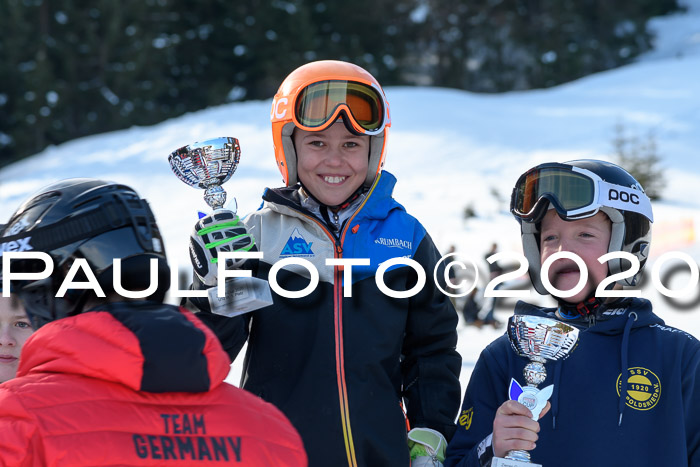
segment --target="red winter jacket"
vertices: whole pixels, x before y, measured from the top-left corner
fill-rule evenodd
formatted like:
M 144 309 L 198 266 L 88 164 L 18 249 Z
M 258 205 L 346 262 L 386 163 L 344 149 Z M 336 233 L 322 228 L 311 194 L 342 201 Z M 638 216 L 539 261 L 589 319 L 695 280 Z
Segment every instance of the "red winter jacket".
M 286 417 L 276 408 L 247 392 L 223 382 L 229 371 L 229 360 L 213 333 L 188 311 L 167 305 L 140 302 L 110 304 L 99 309 L 49 323 L 32 335 L 23 348 L 17 378 L 0 385 L 0 466 L 196 466 L 229 464 L 247 466 L 305 466 L 307 462 L 301 439 Z

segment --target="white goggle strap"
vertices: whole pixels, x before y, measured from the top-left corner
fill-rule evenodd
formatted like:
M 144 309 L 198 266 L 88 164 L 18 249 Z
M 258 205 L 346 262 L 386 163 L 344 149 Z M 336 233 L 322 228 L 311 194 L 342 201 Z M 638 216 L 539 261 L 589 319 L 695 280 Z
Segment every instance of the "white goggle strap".
M 647 195 L 644 192 L 627 187 L 608 183 L 600 179 L 598 193 L 598 202 L 599 206 L 605 206 L 625 211 L 630 211 L 638 213 L 646 217 L 649 221 L 653 222 L 653 216 L 651 202 Z

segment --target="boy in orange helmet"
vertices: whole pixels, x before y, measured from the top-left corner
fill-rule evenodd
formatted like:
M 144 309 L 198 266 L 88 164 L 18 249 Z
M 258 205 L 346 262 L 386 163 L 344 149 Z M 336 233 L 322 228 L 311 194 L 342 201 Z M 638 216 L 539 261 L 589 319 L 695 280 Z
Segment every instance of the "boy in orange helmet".
M 281 408 L 301 433 L 312 466 L 407 466 L 411 457 L 414 465 L 437 465 L 444 458 L 445 440 L 452 437 L 460 392 L 458 376 L 461 360 L 455 349 L 457 316 L 449 300 L 430 280 L 414 297 L 397 299 L 382 293 L 374 280 L 379 264 L 397 257 L 409 257 L 431 274 L 441 256 L 424 227 L 390 196 L 397 179 L 382 169 L 386 154 L 387 133 L 391 123 L 388 104 L 381 86 L 371 74 L 357 65 L 337 61 L 317 61 L 294 70 L 282 83 L 272 103 L 271 117 L 275 157 L 286 187 L 265 190 L 263 206 L 240 223 L 231 212 L 215 213 L 199 221 L 192 236 L 190 247 L 197 282 L 207 287 L 217 284 L 214 261 L 219 253 L 250 249 L 252 238 L 264 258 L 249 263 L 228 265 L 252 270 L 255 276 L 266 280 L 271 267 L 281 259 L 296 257 L 310 261 L 319 273 L 319 285 L 304 298 L 289 299 L 274 293 L 272 305 L 233 319 L 201 312 L 234 358 L 247 340 L 242 386 Z M 394 291 L 410 290 L 417 282 L 416 271 L 404 264 L 386 271 L 383 281 Z M 309 284 L 309 272 L 303 268 L 288 268 L 277 272 L 277 281 L 284 290 L 301 290 Z M 326 259 L 369 260 L 352 266 L 351 283 L 341 266 L 326 266 Z M 407 421 L 413 429 L 407 433 Z

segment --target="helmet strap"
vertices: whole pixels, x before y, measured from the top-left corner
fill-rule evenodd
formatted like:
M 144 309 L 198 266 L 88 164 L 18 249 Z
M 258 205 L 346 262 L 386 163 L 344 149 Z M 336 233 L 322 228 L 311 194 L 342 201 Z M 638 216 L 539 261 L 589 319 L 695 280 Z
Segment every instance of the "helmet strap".
M 589 327 L 595 325 L 600 314 L 604 306 L 603 300 L 594 296 L 590 296 L 580 302 L 575 304 L 563 301 L 564 300 L 558 300 L 559 307 L 556 313 L 565 319 L 572 320 L 586 321 Z
M 292 135 L 296 127 L 293 122 L 288 122 L 282 129 L 282 134 L 281 136 L 283 148 L 282 149 L 285 155 L 285 162 L 288 177 L 286 183 L 287 186 L 291 186 L 296 185 L 298 181 L 297 168 L 297 157 Z
M 151 249 L 150 243 L 152 234 L 149 223 L 154 217 L 146 201 L 138 198 L 138 211 L 136 215 L 129 206 L 128 201 L 121 195 L 117 195 L 98 208 L 89 210 L 83 213 L 68 217 L 46 227 L 38 227 L 30 231 L 24 231 L 15 235 L 3 237 L 5 242 L 16 241 L 22 244 L 26 244 L 32 249 L 40 251 L 57 249 L 85 239 L 87 236 L 94 237 L 104 233 L 124 227 L 131 226 L 138 234 L 137 240 L 143 248 Z M 148 227 L 147 232 L 143 233 L 138 231 L 139 227 Z
M 387 133 L 387 129 L 378 135 L 370 136 L 370 146 L 368 168 L 368 172 L 364 184 L 364 186 L 368 188 L 372 186 L 376 178 L 378 173 L 381 169 L 383 164 L 382 155 L 384 151 L 385 141 Z
M 606 297 L 595 297 L 595 289 L 590 295 L 578 303 L 571 303 L 557 298 L 559 307 L 558 312 L 562 317 L 570 319 L 580 319 L 588 321 L 589 326 L 594 326 L 601 316 L 612 304 L 616 304 L 620 299 L 618 298 L 608 302 Z M 610 290 L 614 287 L 615 283 L 610 283 L 605 290 Z
M 328 209 L 332 211 L 336 211 L 341 210 L 347 207 L 361 195 L 367 188 L 362 185 L 349 196 L 346 200 L 341 203 L 337 205 L 329 206 L 319 200 L 313 194 L 300 180 L 298 183 L 304 191 L 304 193 L 314 200 L 320 207 Z M 321 210 L 322 214 L 325 210 Z M 327 221 L 329 219 L 324 219 Z

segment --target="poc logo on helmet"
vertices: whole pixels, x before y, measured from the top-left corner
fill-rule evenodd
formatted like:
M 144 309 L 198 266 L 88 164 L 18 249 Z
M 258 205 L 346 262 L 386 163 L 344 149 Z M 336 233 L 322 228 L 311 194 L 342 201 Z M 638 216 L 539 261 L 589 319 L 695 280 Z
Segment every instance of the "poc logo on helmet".
M 629 202 L 633 204 L 639 204 L 640 200 L 638 195 L 633 193 L 628 193 L 624 191 L 618 190 L 611 188 L 608 194 L 609 200 L 618 200 L 624 202 Z
M 279 119 L 284 118 L 287 112 L 287 108 L 286 107 L 288 103 L 288 99 L 285 97 L 279 99 L 276 103 L 273 103 L 272 114 L 273 112 L 274 117 Z M 280 113 L 280 106 L 284 106 L 284 107 Z

